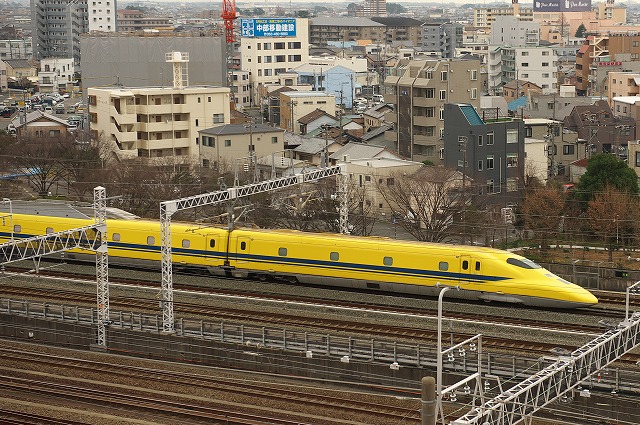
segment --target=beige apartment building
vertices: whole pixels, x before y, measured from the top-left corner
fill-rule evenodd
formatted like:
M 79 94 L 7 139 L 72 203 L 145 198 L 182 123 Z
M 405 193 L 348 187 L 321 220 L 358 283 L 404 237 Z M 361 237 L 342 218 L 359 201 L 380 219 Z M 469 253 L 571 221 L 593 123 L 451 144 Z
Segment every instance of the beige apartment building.
M 332 116 L 336 116 L 336 99 L 334 95 L 323 92 L 307 91 L 290 91 L 280 93 L 280 127 L 295 134 L 301 134 L 301 127 L 297 120 L 318 109 L 320 109 Z
M 386 91 L 384 102 L 393 104 L 394 109 L 385 116 L 386 121 L 394 123 L 394 129 L 385 133 L 386 140 L 394 143 L 399 154 L 408 159 L 420 161 L 428 160 L 438 165 L 443 162 L 444 108 L 445 103 L 461 103 L 470 104 L 479 110 L 481 93 L 483 84 L 480 76 L 481 64 L 479 59 L 443 59 L 441 60 L 400 60 L 387 77 L 384 84 Z
M 640 73 L 636 72 L 613 71 L 609 71 L 608 75 L 607 94 L 610 106 L 613 106 L 612 99 L 615 97 L 636 96 L 640 94 Z
M 230 88 L 215 86 L 190 86 L 181 88 L 164 87 L 120 88 L 114 87 L 88 88 L 90 130 L 109 146 L 119 158 L 156 158 L 173 157 L 182 163 L 201 164 L 198 130 L 230 123 Z
M 250 163 L 249 154 L 252 150 L 255 158 L 259 163 L 263 163 L 265 158 L 270 162 L 272 153 L 284 152 L 284 130 L 279 128 L 263 124 L 228 124 L 198 131 L 201 142 L 200 153 L 203 166 L 214 168 L 221 172 L 233 171 L 237 166 L 239 170 L 247 168 Z

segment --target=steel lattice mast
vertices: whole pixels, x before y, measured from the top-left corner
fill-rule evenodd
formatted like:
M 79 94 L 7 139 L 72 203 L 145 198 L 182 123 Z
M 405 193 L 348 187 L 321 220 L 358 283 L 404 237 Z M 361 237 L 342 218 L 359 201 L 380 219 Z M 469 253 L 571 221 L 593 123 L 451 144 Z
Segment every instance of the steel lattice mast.
M 163 332 L 174 332 L 173 292 L 172 273 L 171 224 L 171 218 L 176 212 L 201 206 L 210 205 L 284 188 L 333 176 L 340 176 L 343 165 L 317 169 L 293 175 L 213 192 L 160 203 L 160 223 L 162 244 L 161 248 L 162 282 L 161 293 L 163 317 Z M 345 224 L 346 230 L 347 216 L 348 212 L 347 208 L 340 208 L 341 215 L 340 222 Z M 344 219 L 341 214 L 345 214 Z
M 570 356 L 561 357 L 555 362 L 529 378 L 476 408 L 464 416 L 454 421 L 451 425 L 513 425 L 519 423 L 529 416 L 583 382 L 595 375 L 602 369 L 616 360 L 640 343 L 640 313 L 635 313 L 630 320 L 625 320 L 617 328 L 607 332 L 574 351 Z
M 106 347 L 106 328 L 109 322 L 109 293 L 108 270 L 108 254 L 107 237 L 106 214 L 106 192 L 105 187 L 99 187 L 94 188 L 94 218 L 98 239 L 96 249 L 96 269 L 97 313 L 97 345 Z

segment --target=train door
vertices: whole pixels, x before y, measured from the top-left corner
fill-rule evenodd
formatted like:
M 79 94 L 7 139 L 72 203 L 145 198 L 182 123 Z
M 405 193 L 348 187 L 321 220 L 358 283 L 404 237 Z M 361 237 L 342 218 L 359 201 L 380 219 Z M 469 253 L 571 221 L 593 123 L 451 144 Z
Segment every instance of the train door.
M 236 255 L 237 263 L 246 263 L 250 261 L 250 238 L 248 237 L 242 236 L 237 238 L 236 245 Z
M 224 257 L 224 253 L 220 251 L 222 249 L 219 238 L 216 236 L 207 235 L 206 240 L 206 262 L 210 265 L 217 265 Z
M 460 258 L 460 272 L 461 276 L 460 279 L 460 283 L 467 283 L 473 281 L 475 281 L 474 276 L 481 273 L 481 264 L 479 260 L 471 256 L 467 255 L 461 255 Z

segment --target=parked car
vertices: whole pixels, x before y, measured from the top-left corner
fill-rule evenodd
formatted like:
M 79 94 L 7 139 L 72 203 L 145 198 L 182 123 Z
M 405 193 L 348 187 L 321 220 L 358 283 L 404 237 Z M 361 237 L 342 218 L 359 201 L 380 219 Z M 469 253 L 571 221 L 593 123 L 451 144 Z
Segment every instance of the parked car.
M 65 112 L 65 105 L 61 103 L 55 106 L 55 113 L 58 114 L 64 114 Z
M 66 106 L 66 113 L 68 114 L 72 114 L 76 112 L 76 110 L 75 105 L 70 105 Z
M 44 112 L 48 114 L 53 114 L 53 109 L 52 107 L 47 105 L 47 106 L 44 107 Z
M 0 116 L 5 117 L 5 118 L 10 117 L 16 112 L 16 108 L 14 107 L 6 107 L 0 112 Z

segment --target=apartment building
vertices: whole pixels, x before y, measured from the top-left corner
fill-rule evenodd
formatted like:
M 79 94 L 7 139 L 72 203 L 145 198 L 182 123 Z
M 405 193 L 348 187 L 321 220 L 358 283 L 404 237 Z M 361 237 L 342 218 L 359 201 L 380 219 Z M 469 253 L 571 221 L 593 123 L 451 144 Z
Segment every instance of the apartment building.
M 386 0 L 365 0 L 358 5 L 355 10 L 355 17 L 365 17 L 369 18 L 374 17 L 387 17 L 386 4 Z
M 0 40 L 0 59 L 31 59 L 33 54 L 32 49 L 31 37 L 27 37 L 20 39 L 6 39 Z
M 264 86 L 279 83 L 278 75 L 307 61 L 309 57 L 309 20 L 300 18 L 275 18 L 271 19 L 252 19 L 242 20 L 243 29 L 240 43 L 241 61 L 241 70 L 250 72 L 250 81 L 254 99 L 260 99 L 259 94 Z M 289 30 L 279 32 L 277 36 L 275 31 L 257 31 L 248 27 L 254 28 L 271 25 L 267 21 L 280 22 L 272 25 L 286 25 Z
M 515 16 L 496 16 L 491 26 L 491 36 L 490 45 L 533 47 L 539 46 L 540 42 L 540 24 L 532 21 L 524 21 Z
M 406 158 L 416 161 L 428 160 L 437 164 L 442 163 L 442 155 L 444 128 L 444 112 L 445 104 L 463 102 L 479 108 L 482 85 L 480 74 L 481 62 L 476 58 L 463 59 L 433 60 L 401 60 L 391 69 L 384 83 L 386 91 L 384 102 L 393 104 L 394 110 L 386 115 L 386 121 L 394 123 L 394 129 L 385 133 L 387 140 L 394 143 L 399 154 Z
M 489 53 L 489 62 L 488 89 L 491 94 L 500 94 L 505 83 L 518 79 L 529 81 L 542 88 L 543 94 L 557 92 L 558 86 L 557 68 L 558 64 L 557 54 L 552 47 L 533 46 L 527 47 L 491 46 Z
M 459 23 L 447 23 L 429 22 L 423 24 L 420 44 L 423 51 L 430 52 L 439 52 L 442 58 L 451 58 L 456 57 L 456 49 L 463 48 L 464 36 L 464 26 Z
M 88 88 L 90 130 L 120 158 L 145 158 L 157 160 L 168 157 L 186 164 L 202 164 L 198 131 L 219 125 L 230 124 L 230 88 L 215 86 L 189 86 L 184 88 L 168 87 L 101 87 Z
M 370 40 L 374 42 L 381 43 L 386 39 L 385 35 L 386 25 L 367 18 L 333 17 L 317 17 L 311 19 L 309 25 L 309 42 L 314 45 L 319 46 L 327 45 L 328 42 L 354 42 L 360 40 Z
M 67 58 L 49 58 L 40 60 L 40 68 L 38 74 L 38 79 L 39 91 L 42 93 L 57 93 L 61 90 L 71 90 L 70 84 L 72 84 L 75 70 L 73 59 Z
M 504 7 L 494 7 L 474 8 L 473 25 L 476 30 L 482 30 L 489 34 L 491 27 L 496 18 L 500 16 L 518 16 L 521 21 L 534 21 L 534 15 L 533 8 L 529 7 L 522 7 L 516 2 L 510 6 Z
M 301 134 L 304 126 L 301 127 L 297 120 L 318 109 L 320 109 L 332 116 L 336 116 L 336 99 L 334 95 L 323 92 L 311 91 L 289 91 L 279 93 L 280 101 L 279 107 L 280 117 L 280 127 L 295 134 Z
M 608 74 L 608 89 L 607 96 L 610 105 L 613 105 L 612 99 L 616 97 L 639 96 L 640 92 L 640 73 L 636 72 L 610 71 Z
M 117 28 L 116 13 L 116 0 L 87 0 L 88 8 L 88 28 L 89 32 L 115 32 Z
M 52 57 L 73 58 L 75 65 L 80 63 L 80 35 L 89 31 L 89 14 L 87 0 L 76 1 L 72 0 L 30 0 L 32 32 L 33 58 L 37 60 Z
M 423 21 L 406 17 L 394 17 L 372 17 L 371 20 L 384 25 L 385 27 L 385 41 L 387 45 L 393 43 L 410 45 L 416 47 L 420 45 L 422 32 L 421 26 L 422 28 Z
M 148 30 L 172 30 L 174 27 L 170 18 L 159 16 L 146 16 L 144 12 L 132 9 L 121 9 L 116 12 L 117 28 L 117 32 L 138 32 Z
M 525 144 L 524 122 L 519 119 L 503 120 L 483 120 L 478 114 L 475 107 L 470 104 L 447 103 L 444 108 L 444 119 L 446 127 L 444 134 L 444 166 L 451 168 L 455 168 L 466 176 L 469 182 L 474 188 L 474 193 L 484 197 L 488 203 L 506 206 L 519 203 L 524 182 Z
M 640 33 L 621 32 L 596 33 L 588 37 L 578 51 L 576 58 L 576 90 L 579 95 L 594 95 L 602 92 L 603 74 L 609 71 L 630 69 L 630 64 L 640 62 Z M 605 71 L 599 75 L 598 71 Z

